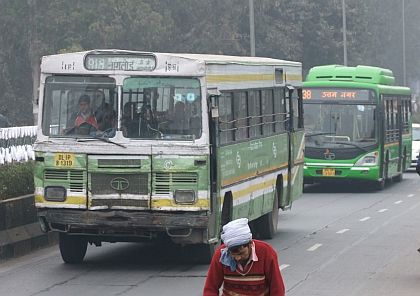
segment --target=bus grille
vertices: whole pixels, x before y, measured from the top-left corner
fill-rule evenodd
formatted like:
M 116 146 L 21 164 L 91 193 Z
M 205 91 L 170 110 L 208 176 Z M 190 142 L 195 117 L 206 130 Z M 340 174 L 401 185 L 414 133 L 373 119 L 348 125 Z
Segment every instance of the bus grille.
M 114 207 L 142 207 L 144 208 L 149 207 L 149 200 L 128 199 L 92 199 L 91 202 L 91 207 L 101 206 L 101 207 L 105 206 L 109 208 L 110 209 Z
M 85 176 L 84 171 L 76 170 L 45 170 L 44 175 L 44 179 L 46 183 L 53 182 L 60 182 L 62 186 L 67 184 L 71 192 L 82 192 L 85 188 Z
M 155 194 L 169 195 L 174 189 L 179 188 L 190 188 L 197 185 L 198 177 L 196 173 L 154 173 L 154 188 Z
M 141 159 L 99 159 L 98 162 L 98 167 L 100 168 L 115 167 L 128 168 L 126 167 L 135 168 L 140 168 L 141 166 Z
M 149 190 L 148 183 L 148 173 L 136 174 L 115 174 L 95 173 L 91 173 L 91 191 L 92 195 L 101 194 L 114 194 L 118 193 L 131 194 L 139 194 L 144 195 L 148 194 Z M 118 189 L 118 185 L 117 182 L 123 180 L 124 183 L 121 189 Z

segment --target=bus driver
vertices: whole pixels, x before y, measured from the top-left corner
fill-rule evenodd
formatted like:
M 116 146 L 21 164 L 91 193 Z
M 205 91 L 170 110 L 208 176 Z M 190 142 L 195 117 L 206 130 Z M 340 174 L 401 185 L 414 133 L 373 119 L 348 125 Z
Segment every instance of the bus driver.
M 80 97 L 78 102 L 79 106 L 79 111 L 71 117 L 75 119 L 70 122 L 74 122 L 74 126 L 66 130 L 64 134 L 69 134 L 74 132 L 83 135 L 87 135 L 94 131 L 98 130 L 98 124 L 96 119 L 90 107 L 90 97 L 85 94 Z

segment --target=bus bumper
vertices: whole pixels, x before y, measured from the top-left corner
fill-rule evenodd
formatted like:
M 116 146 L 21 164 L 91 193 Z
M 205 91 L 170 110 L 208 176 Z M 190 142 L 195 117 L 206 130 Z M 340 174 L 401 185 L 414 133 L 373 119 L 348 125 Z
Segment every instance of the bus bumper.
M 304 170 L 304 182 L 308 184 L 309 183 L 327 181 L 349 181 L 353 180 L 358 181 L 378 181 L 382 178 L 379 177 L 379 166 L 363 167 L 329 167 L 311 166 L 305 165 Z
M 181 213 L 132 212 L 128 211 L 118 210 L 104 212 L 98 211 L 77 210 L 69 209 L 38 209 L 38 217 L 44 231 L 54 231 L 63 232 L 73 235 L 83 235 L 91 238 L 90 241 L 108 241 L 112 242 L 123 241 L 139 241 L 148 240 L 165 236 L 169 236 L 174 242 L 191 243 L 201 243 L 207 241 L 207 230 L 209 226 L 209 217 L 206 212 L 194 213 L 187 212 Z

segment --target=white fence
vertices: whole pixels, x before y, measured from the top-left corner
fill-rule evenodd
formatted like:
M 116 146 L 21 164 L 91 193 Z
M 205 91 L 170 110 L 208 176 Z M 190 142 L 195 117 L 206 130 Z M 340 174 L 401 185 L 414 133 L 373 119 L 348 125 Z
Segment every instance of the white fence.
M 35 140 L 36 136 L 37 128 L 36 126 L 21 126 L 23 127 L 0 128 L 0 165 L 16 162 L 24 162 L 30 160 L 35 160 L 35 155 L 33 149 L 33 144 Z

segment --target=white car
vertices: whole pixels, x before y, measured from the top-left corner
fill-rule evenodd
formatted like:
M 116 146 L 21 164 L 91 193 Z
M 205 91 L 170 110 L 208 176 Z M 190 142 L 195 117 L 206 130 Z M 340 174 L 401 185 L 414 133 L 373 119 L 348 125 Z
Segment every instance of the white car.
M 411 167 L 414 168 L 416 167 L 417 160 L 420 150 L 420 124 L 416 123 L 413 123 L 412 126 L 412 156 Z

